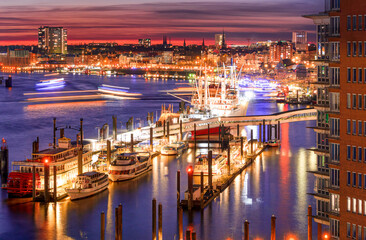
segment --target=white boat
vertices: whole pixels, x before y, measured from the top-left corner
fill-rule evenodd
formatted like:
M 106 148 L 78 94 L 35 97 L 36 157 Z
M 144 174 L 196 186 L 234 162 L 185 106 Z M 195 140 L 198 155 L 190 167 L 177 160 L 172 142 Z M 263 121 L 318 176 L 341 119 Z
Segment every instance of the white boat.
M 117 155 L 115 159 L 111 164 L 109 168 L 109 179 L 113 181 L 120 181 L 129 180 L 139 176 L 151 170 L 152 163 L 151 161 L 151 157 L 150 153 L 146 152 L 137 152 L 135 153 L 124 153 Z
M 163 147 L 162 146 L 161 153 L 163 155 L 177 155 L 181 153 L 188 148 L 188 144 L 187 144 L 184 142 L 174 142 L 176 143 L 169 144 Z
M 269 140 L 268 143 L 269 146 L 274 147 L 279 147 L 280 145 L 280 140 Z
M 201 154 L 195 158 L 197 159 L 197 160 L 194 167 L 194 171 L 193 175 L 197 175 L 200 176 L 202 171 L 205 176 L 209 175 L 208 174 L 208 155 L 206 154 Z M 227 158 L 221 154 L 213 154 L 212 157 L 212 175 L 218 175 L 222 174 L 222 170 L 226 165 L 227 162 Z
M 65 83 L 64 78 L 58 78 L 56 79 L 42 80 L 36 84 L 36 88 L 39 90 L 50 90 L 59 88 L 63 88 L 65 85 Z
M 78 175 L 74 184 L 73 183 L 73 188 L 70 189 L 66 189 L 66 191 L 70 197 L 71 200 L 75 200 L 88 197 L 94 195 L 107 189 L 109 184 L 108 175 L 104 173 L 94 172 L 95 171 L 91 172 L 88 172 Z

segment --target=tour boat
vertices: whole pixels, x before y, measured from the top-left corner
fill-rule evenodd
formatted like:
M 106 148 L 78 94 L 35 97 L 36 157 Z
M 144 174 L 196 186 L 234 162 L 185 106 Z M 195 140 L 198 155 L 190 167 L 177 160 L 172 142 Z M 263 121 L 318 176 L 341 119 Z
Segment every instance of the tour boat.
M 272 147 L 279 147 L 280 145 L 280 140 L 269 140 L 268 145 Z
M 56 79 L 42 80 L 36 84 L 37 90 L 50 90 L 59 88 L 63 88 L 65 85 L 65 83 L 64 78 L 60 78 Z
M 152 164 L 151 160 L 151 156 L 149 152 L 138 152 L 134 153 L 124 153 L 117 155 L 115 159 L 111 164 L 109 168 L 109 179 L 113 181 L 120 181 L 129 180 L 139 176 L 151 170 Z
M 163 155 L 175 155 L 179 154 L 188 148 L 188 145 L 184 142 L 174 142 L 176 143 L 169 144 L 163 147 L 162 146 L 161 153 Z
M 73 188 L 67 189 L 66 190 L 66 191 L 70 197 L 71 200 L 75 200 L 88 197 L 96 194 L 103 191 L 108 188 L 109 182 L 108 175 L 104 173 L 101 173 L 93 171 L 92 172 L 88 172 L 78 175 L 74 183 L 73 184 Z
M 20 161 L 12 161 L 12 172 L 10 172 L 6 189 L 10 195 L 21 197 L 32 193 L 32 172 L 35 167 L 36 183 L 36 191 L 43 191 L 45 186 L 44 185 L 45 167 L 47 166 L 49 170 L 49 186 L 51 190 L 54 185 L 53 183 L 54 179 L 54 168 L 56 168 L 56 181 L 57 187 L 65 187 L 72 182 L 72 181 L 78 174 L 78 152 L 81 148 L 80 140 L 72 144 L 70 138 L 63 137 L 58 140 L 58 145 L 53 148 L 46 149 L 39 151 L 38 148 L 39 142 L 33 142 L 38 146 L 33 148 L 32 158 Z M 85 144 L 87 143 L 84 139 L 84 146 L 82 154 L 82 165 L 83 171 L 88 171 L 91 169 L 92 155 L 91 144 Z
M 201 154 L 195 158 L 197 159 L 197 160 L 194 167 L 194 175 L 200 176 L 202 171 L 204 175 L 208 175 L 208 155 L 206 154 Z M 227 158 L 221 154 L 213 154 L 212 157 L 212 175 L 219 175 L 222 173 L 222 169 L 226 166 Z

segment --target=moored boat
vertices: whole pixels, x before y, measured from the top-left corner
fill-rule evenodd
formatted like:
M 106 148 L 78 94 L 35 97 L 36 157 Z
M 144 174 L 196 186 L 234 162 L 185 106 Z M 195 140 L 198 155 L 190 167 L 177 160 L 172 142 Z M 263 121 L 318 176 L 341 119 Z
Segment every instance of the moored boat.
M 103 191 L 108 188 L 109 182 L 108 175 L 104 173 L 101 173 L 93 171 L 92 172 L 88 172 L 78 175 L 74 183 L 73 184 L 73 188 L 67 189 L 66 190 L 67 194 L 69 195 L 71 200 L 75 200 L 83 198 L 89 197 Z
M 208 155 L 206 154 L 201 154 L 195 158 L 197 159 L 197 160 L 194 167 L 194 171 L 193 175 L 197 175 L 198 177 L 202 171 L 204 175 L 208 175 Z M 221 154 L 213 154 L 212 157 L 212 175 L 220 175 L 222 172 L 222 170 L 226 165 L 227 158 Z
M 146 152 L 137 152 L 135 153 L 124 153 L 117 155 L 115 159 L 111 164 L 109 168 L 109 179 L 113 181 L 120 181 L 129 180 L 139 176 L 151 170 L 152 163 L 151 161 L 151 157 L 150 153 Z
M 268 143 L 269 146 L 274 147 L 279 147 L 280 145 L 280 140 L 269 140 Z
M 161 153 L 163 155 L 175 155 L 179 154 L 188 148 L 188 145 L 184 142 L 174 142 L 176 143 L 169 144 L 163 147 L 162 146 Z

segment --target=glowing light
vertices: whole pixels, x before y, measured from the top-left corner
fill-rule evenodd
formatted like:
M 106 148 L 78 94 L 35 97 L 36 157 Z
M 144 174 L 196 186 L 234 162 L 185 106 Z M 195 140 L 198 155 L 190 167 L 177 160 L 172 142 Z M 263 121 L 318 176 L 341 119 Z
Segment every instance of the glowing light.
M 187 173 L 189 173 L 193 172 L 193 167 L 192 166 L 188 166 L 187 171 Z

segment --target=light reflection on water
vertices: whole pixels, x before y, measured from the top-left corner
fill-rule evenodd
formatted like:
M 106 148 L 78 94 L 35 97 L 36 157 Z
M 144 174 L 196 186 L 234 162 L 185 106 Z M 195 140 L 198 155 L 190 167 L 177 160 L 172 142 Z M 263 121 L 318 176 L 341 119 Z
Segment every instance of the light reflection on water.
M 244 219 L 250 220 L 250 233 L 253 238 L 269 239 L 270 229 L 270 216 L 274 213 L 277 217 L 277 235 L 279 239 L 290 233 L 295 235 L 300 239 L 306 238 L 307 205 L 313 203 L 313 199 L 305 194 L 312 191 L 314 178 L 306 173 L 307 170 L 314 170 L 316 161 L 314 154 L 305 150 L 316 144 L 313 130 L 305 128 L 314 124 L 310 122 L 282 124 L 281 130 L 282 144 L 281 149 L 269 149 L 256 159 L 253 165 L 236 178 L 231 186 L 227 189 L 202 213 L 196 212 L 190 217 L 184 212 L 184 229 L 188 226 L 196 231 L 198 239 L 242 239 Z M 163 204 L 163 231 L 165 239 L 173 239 L 177 232 L 176 189 L 176 171 L 181 170 L 181 197 L 187 186 L 186 167 L 195 161 L 191 151 L 177 159 L 162 156 L 154 159 L 152 171 L 130 182 L 111 183 L 109 189 L 91 198 L 73 202 L 65 200 L 56 204 L 24 203 L 20 204 L 18 199 L 7 200 L 5 192 L 1 190 L 0 217 L 0 239 L 87 239 L 99 239 L 100 223 L 100 213 L 105 210 L 107 239 L 113 239 L 114 227 L 114 208 L 123 203 L 123 228 L 124 239 L 151 239 L 151 199 L 155 198 Z M 18 160 L 30 155 L 31 143 L 36 136 L 40 136 L 41 146 L 46 147 L 51 140 L 52 117 L 57 117 L 60 124 L 78 124 L 80 116 L 84 118 L 87 139 L 96 136 L 95 127 L 111 121 L 111 116 L 116 114 L 119 121 L 126 122 L 131 115 L 144 119 L 147 112 L 159 110 L 162 102 L 175 104 L 177 110 L 178 101 L 158 95 L 157 91 L 175 87 L 175 81 L 147 81 L 137 78 L 132 79 L 124 77 L 108 78 L 93 76 L 64 76 L 67 83 L 66 90 L 83 90 L 92 88 L 102 83 L 129 87 L 135 91 L 151 96 L 151 100 L 125 101 L 110 101 L 93 103 L 42 105 L 29 105 L 19 102 L 23 100 L 22 93 L 32 91 L 32 87 L 38 75 L 22 75 L 22 81 L 14 81 L 14 87 L 10 93 L 0 88 L 0 101 L 3 105 L 0 121 L 0 137 L 8 138 L 11 160 Z M 296 107 L 261 100 L 252 102 L 248 110 L 248 114 L 267 114 L 283 110 L 290 110 Z M 255 137 L 258 133 L 258 128 L 253 127 Z

